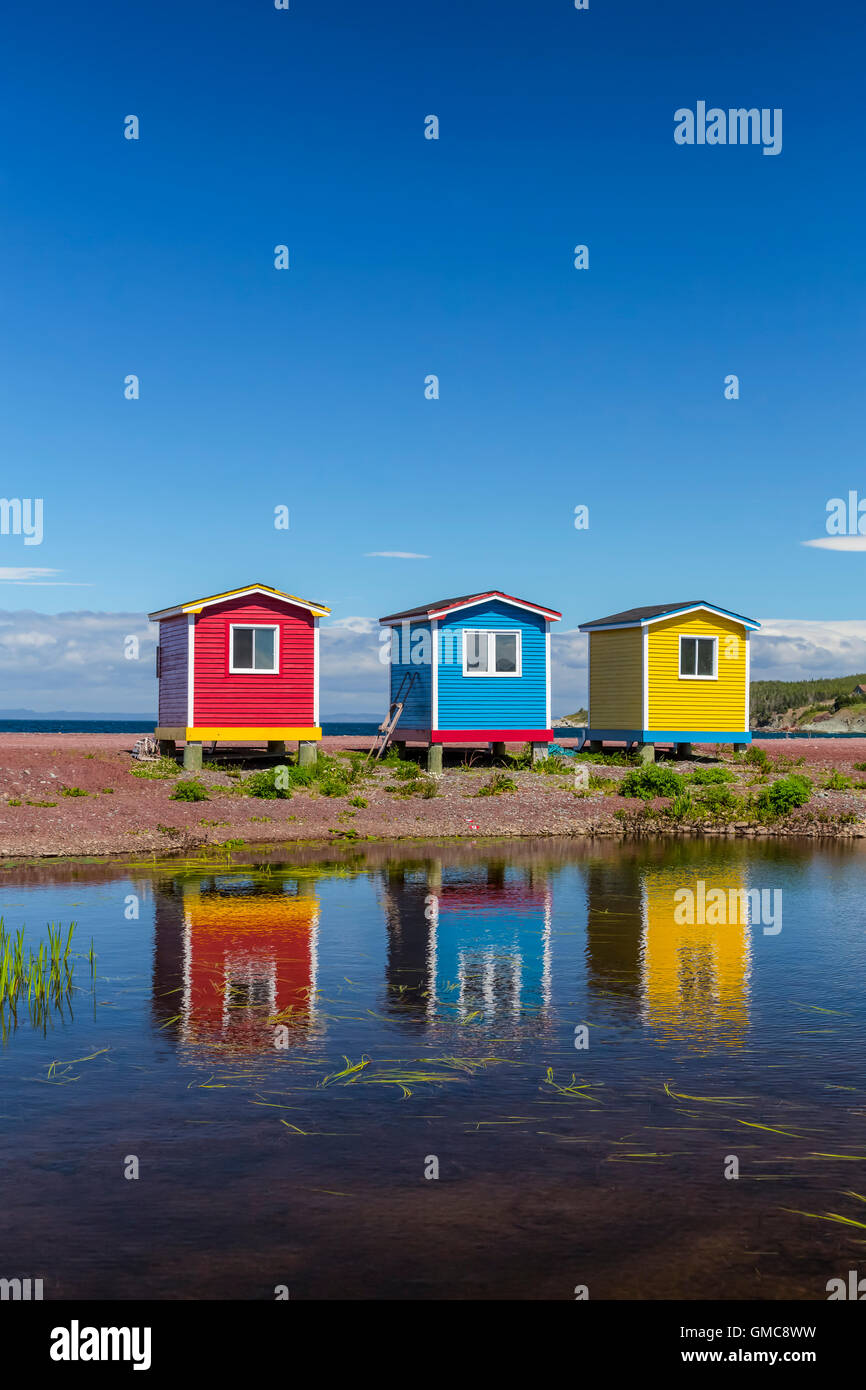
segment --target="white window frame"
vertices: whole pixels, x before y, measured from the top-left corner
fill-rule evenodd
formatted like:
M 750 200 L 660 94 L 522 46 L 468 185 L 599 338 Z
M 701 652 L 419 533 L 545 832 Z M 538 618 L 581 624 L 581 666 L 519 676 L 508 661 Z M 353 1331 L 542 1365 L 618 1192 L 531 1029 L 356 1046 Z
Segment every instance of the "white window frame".
M 279 624 L 253 623 L 231 623 L 229 627 L 229 673 L 234 674 L 239 674 L 260 676 L 280 674 L 280 631 Z M 275 664 L 273 668 L 235 667 L 234 662 L 234 634 L 236 630 L 256 630 L 259 629 L 268 629 L 274 632 L 274 658 Z
M 522 630 L 518 628 L 500 629 L 473 628 L 463 630 L 462 654 L 463 676 L 471 678 L 519 678 L 522 674 Z M 468 635 L 476 636 L 483 633 L 489 638 L 501 635 L 516 637 L 516 670 L 511 672 L 492 670 L 483 671 L 471 670 L 467 668 L 468 647 L 467 640 Z M 488 642 L 488 661 L 490 655 Z M 495 648 L 494 650 L 494 668 L 495 666 Z
M 706 634 L 682 633 L 679 635 L 678 650 L 678 677 L 682 680 L 696 680 L 709 681 L 718 679 L 718 637 Z M 713 645 L 713 671 L 711 675 L 687 674 L 682 672 L 682 644 L 684 640 L 698 640 L 711 641 Z

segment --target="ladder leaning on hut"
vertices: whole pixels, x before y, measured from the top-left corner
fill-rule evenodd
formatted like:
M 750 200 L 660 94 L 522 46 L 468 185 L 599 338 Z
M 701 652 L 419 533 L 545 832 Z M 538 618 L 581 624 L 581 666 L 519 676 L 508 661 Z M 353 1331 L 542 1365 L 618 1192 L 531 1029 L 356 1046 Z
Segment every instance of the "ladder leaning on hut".
M 369 753 L 367 761 L 374 760 L 379 760 L 387 748 L 397 724 L 401 718 L 406 702 L 419 673 L 412 671 L 404 674 L 396 695 L 389 708 L 388 715 L 379 727 L 374 744 Z

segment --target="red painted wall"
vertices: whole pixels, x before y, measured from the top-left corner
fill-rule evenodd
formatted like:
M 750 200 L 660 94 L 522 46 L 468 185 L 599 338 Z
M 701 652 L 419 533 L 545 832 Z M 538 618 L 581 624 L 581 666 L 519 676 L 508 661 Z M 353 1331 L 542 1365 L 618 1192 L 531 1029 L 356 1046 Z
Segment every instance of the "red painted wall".
M 233 726 L 279 724 L 312 726 L 314 721 L 314 618 L 306 611 L 263 595 L 229 600 L 202 611 L 196 618 L 194 649 L 194 698 L 195 726 Z M 279 624 L 279 674 L 229 673 L 229 631 L 231 623 Z

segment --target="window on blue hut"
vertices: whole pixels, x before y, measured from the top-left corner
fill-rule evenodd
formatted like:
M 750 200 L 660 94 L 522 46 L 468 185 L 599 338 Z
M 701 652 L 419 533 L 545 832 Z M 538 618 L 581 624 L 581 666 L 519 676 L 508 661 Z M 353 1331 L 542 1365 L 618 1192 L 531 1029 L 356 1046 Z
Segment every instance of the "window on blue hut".
M 465 630 L 464 635 L 464 674 L 468 676 L 516 676 L 520 675 L 521 653 L 521 633 L 512 631 L 501 631 Z
M 271 626 L 232 625 L 230 632 L 230 672 L 263 673 L 278 673 L 278 627 Z
M 693 678 L 714 679 L 717 674 L 716 655 L 717 639 L 713 637 L 696 637 L 680 636 L 680 664 L 679 673 L 681 677 Z

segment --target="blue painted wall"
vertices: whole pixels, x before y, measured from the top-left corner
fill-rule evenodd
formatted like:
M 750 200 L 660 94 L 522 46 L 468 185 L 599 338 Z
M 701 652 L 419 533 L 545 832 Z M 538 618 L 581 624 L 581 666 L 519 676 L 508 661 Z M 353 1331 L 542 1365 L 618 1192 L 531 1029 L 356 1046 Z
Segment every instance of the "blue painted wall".
M 447 654 L 448 633 L 452 634 L 453 662 L 439 661 L 439 729 L 542 729 L 546 727 L 546 666 L 545 620 L 497 599 L 456 612 L 451 618 L 440 620 L 440 657 Z M 462 631 L 471 628 L 520 630 L 522 634 L 522 673 L 521 677 L 463 676 Z
M 414 671 L 416 678 L 396 729 L 412 729 L 416 728 L 430 730 L 431 722 L 432 669 L 429 663 L 415 664 L 410 661 L 413 641 L 422 640 L 415 635 L 423 632 L 427 633 L 426 642 L 430 643 L 430 622 L 410 624 L 410 642 L 404 641 L 404 629 L 402 625 L 392 628 L 392 658 L 399 655 L 400 661 L 391 661 L 391 702 L 395 699 L 404 675 Z

